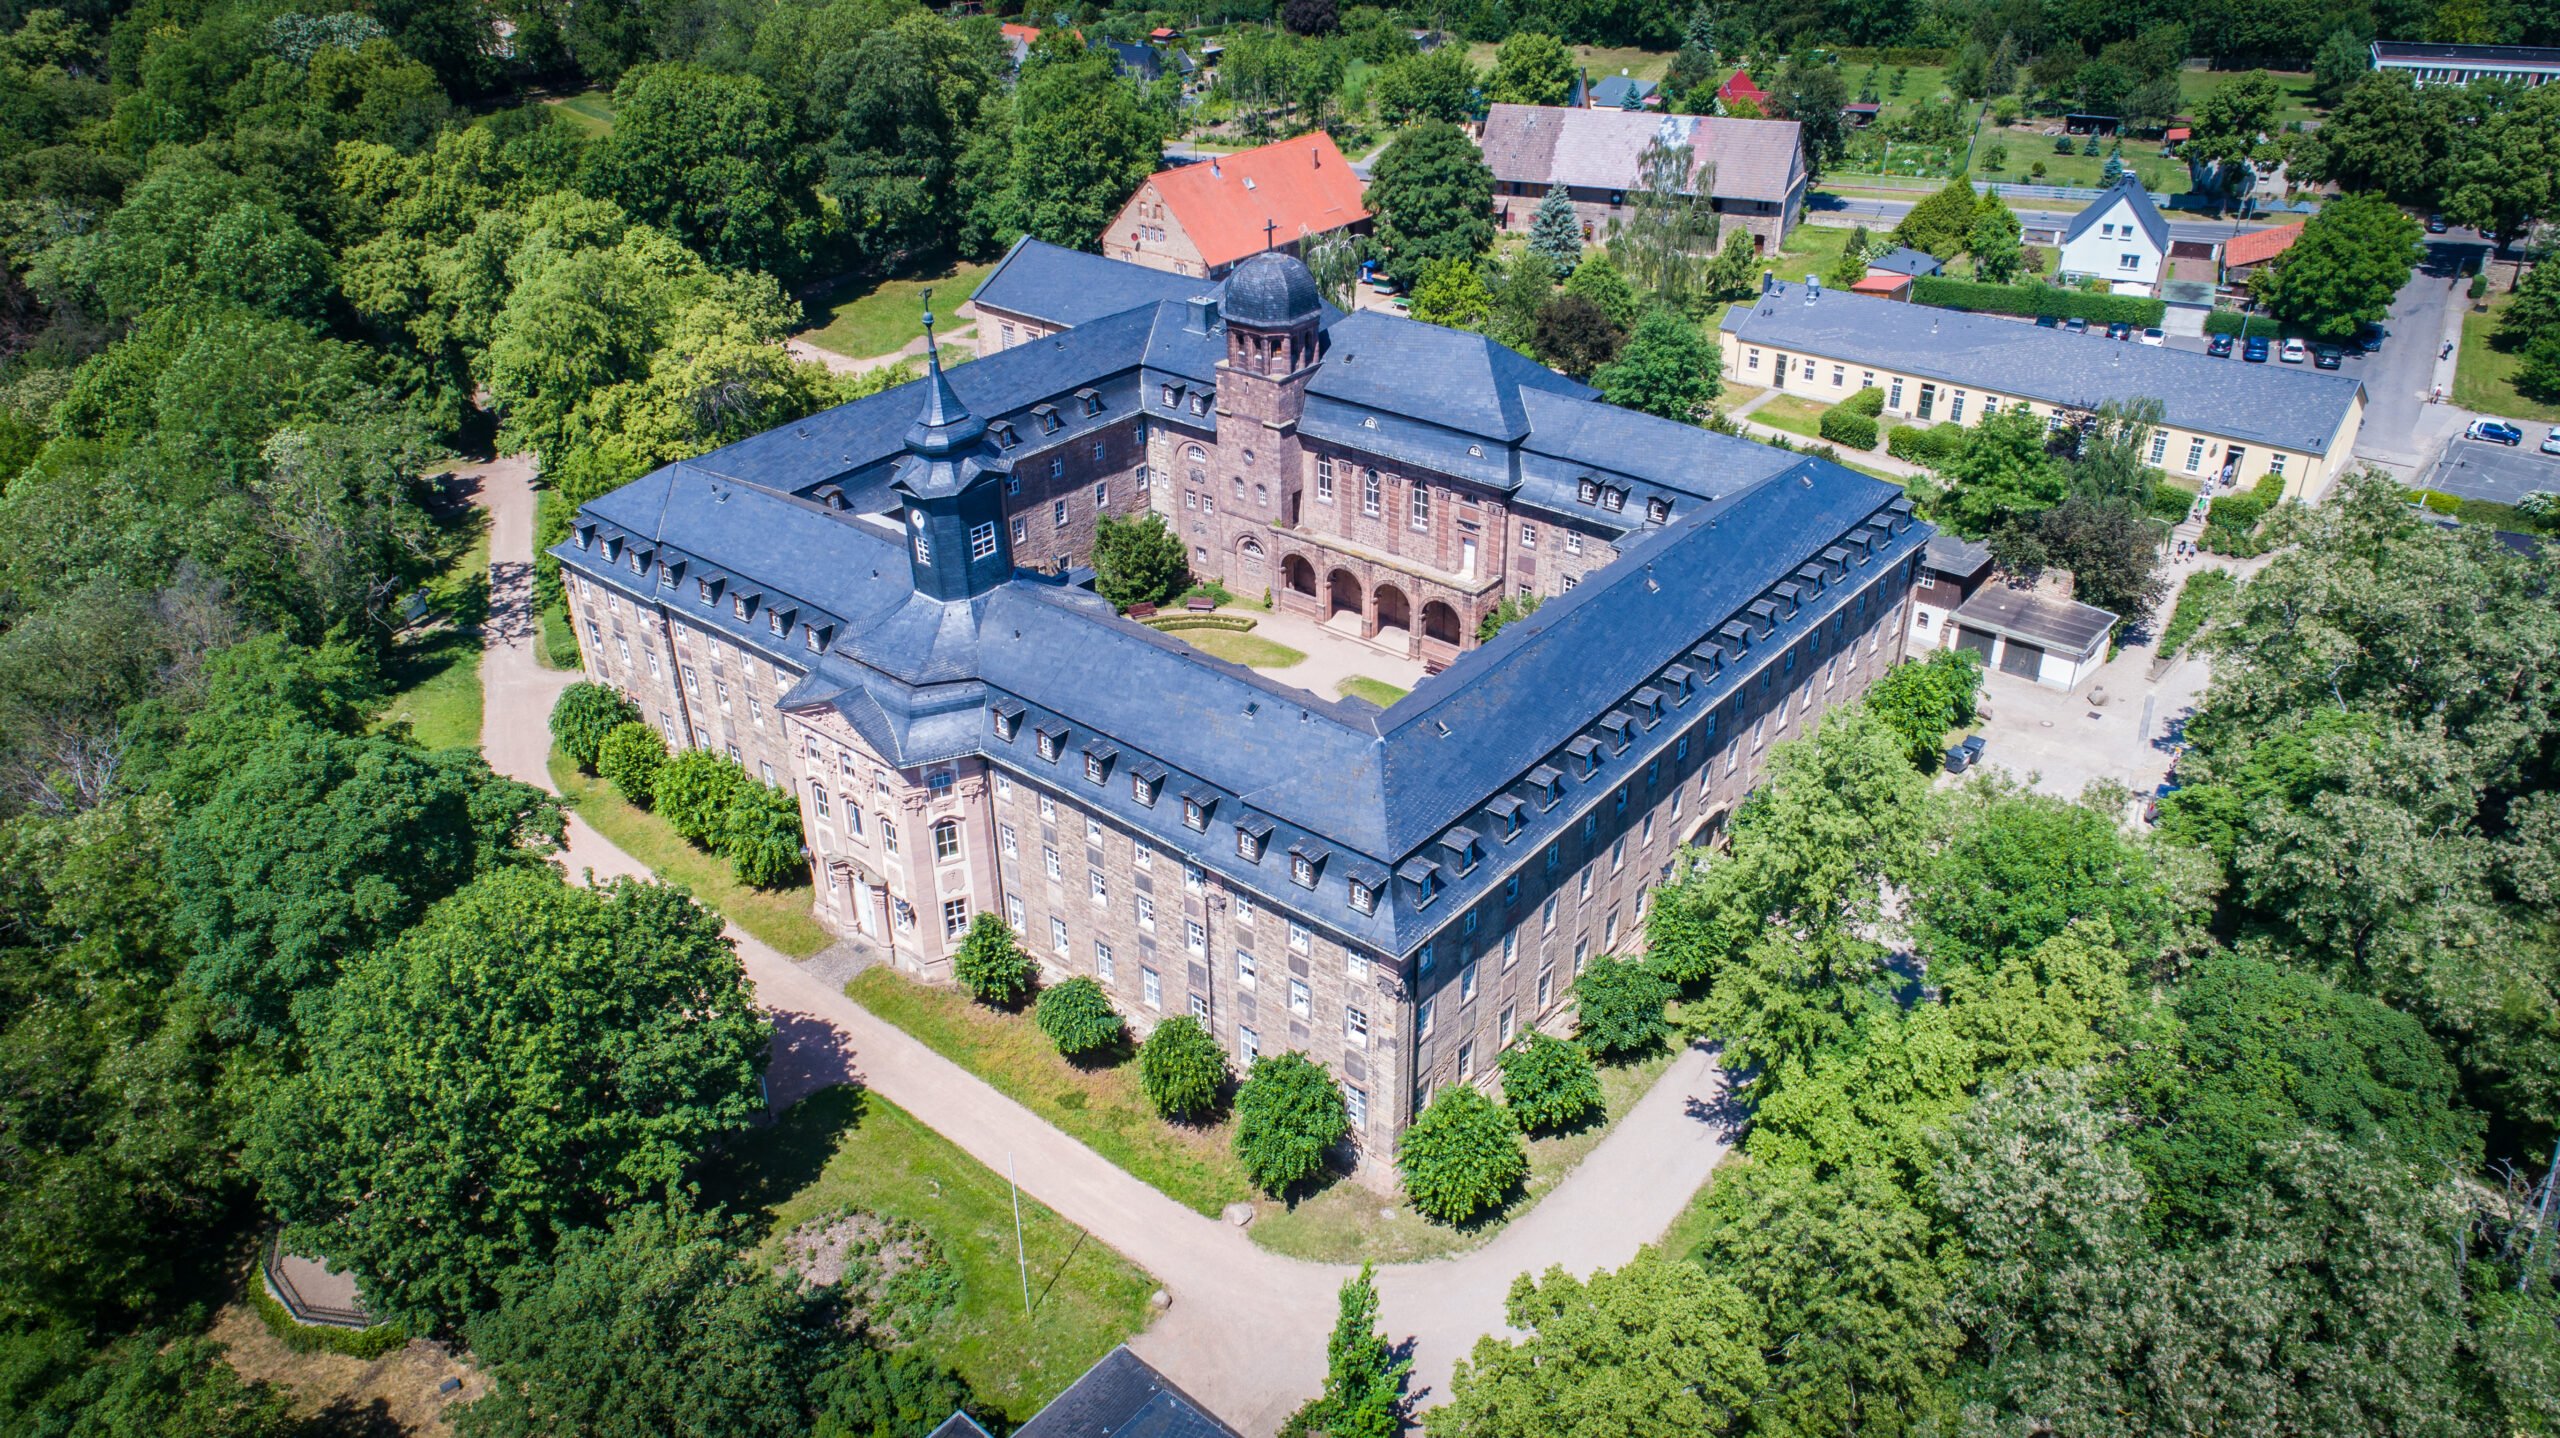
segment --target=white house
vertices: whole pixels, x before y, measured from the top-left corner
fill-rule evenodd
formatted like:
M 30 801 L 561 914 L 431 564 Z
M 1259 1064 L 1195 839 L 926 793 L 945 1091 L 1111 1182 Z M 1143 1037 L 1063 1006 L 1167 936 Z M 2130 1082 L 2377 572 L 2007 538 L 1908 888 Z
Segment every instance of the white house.
M 2170 240 L 2169 226 L 2142 187 L 2128 174 L 2075 218 L 2061 233 L 2059 271 L 2064 280 L 2093 276 L 2109 282 L 2113 292 L 2148 296 L 2156 294 Z

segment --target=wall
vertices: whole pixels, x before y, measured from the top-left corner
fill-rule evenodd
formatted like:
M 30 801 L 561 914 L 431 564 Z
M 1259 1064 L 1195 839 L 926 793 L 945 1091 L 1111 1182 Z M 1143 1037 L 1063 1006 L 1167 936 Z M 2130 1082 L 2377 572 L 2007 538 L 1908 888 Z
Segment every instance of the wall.
M 1738 226 L 1754 236 L 1755 247 L 1765 253 L 1780 248 L 1801 217 L 1806 187 L 1801 178 L 1784 202 L 1719 199 L 1711 202 L 1723 226 Z M 1612 191 L 1570 185 L 1567 190 L 1584 228 L 1586 243 L 1606 243 L 1613 224 L 1622 224 L 1633 217 L 1635 209 L 1631 196 L 1612 206 Z M 1545 184 L 1504 183 L 1496 185 L 1495 201 L 1501 228 L 1526 233 L 1533 225 L 1537 208 L 1547 190 Z

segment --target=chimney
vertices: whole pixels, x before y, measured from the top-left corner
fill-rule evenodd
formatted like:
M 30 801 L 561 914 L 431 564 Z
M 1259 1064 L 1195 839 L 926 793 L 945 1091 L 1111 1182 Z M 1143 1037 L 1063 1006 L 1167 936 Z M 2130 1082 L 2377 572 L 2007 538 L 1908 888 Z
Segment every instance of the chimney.
M 1185 328 L 1188 332 L 1205 335 L 1210 332 L 1216 320 L 1216 300 L 1213 294 L 1200 294 L 1185 300 Z
M 1218 158 L 1213 156 L 1210 161 L 1213 178 L 1222 178 L 1222 172 Z
M 1764 296 L 1774 288 L 1774 269 L 1764 269 L 1761 287 L 1761 292 Z
M 1321 169 L 1321 146 L 1311 145 L 1309 150 L 1312 168 Z

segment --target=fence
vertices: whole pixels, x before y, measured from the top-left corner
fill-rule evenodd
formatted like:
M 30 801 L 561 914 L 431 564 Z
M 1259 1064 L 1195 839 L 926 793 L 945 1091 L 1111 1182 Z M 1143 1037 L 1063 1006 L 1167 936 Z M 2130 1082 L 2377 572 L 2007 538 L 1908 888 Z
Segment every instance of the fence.
M 374 1319 L 352 1298 L 352 1285 L 344 1285 L 348 1292 L 316 1298 L 295 1282 L 293 1268 L 281 1250 L 281 1233 L 271 1238 L 260 1266 L 270 1291 L 296 1321 L 306 1324 L 361 1329 L 372 1326 Z M 295 1260 L 294 1264 L 307 1264 L 308 1260 Z

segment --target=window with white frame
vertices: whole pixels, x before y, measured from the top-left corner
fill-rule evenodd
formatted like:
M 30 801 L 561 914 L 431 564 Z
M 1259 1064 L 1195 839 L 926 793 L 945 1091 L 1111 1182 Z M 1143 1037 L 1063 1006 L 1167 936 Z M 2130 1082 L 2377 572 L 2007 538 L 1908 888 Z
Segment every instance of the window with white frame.
M 1004 904 L 1007 921 L 1018 931 L 1023 927 L 1025 920 L 1025 911 L 1023 903 L 1018 895 L 1006 894 L 1004 900 Z
M 1206 930 L 1198 920 L 1185 918 L 1185 938 L 1186 948 L 1195 955 L 1204 955 L 1206 950 Z
M 931 828 L 931 839 L 934 858 L 937 863 L 948 862 L 958 859 L 961 853 L 960 826 L 956 820 L 947 818 L 935 822 Z
M 1476 991 L 1477 964 L 1470 960 L 1461 969 L 1459 979 L 1460 999 L 1462 1003 L 1471 1002 Z
M 1292 919 L 1289 924 L 1288 942 L 1291 949 L 1298 952 L 1307 952 L 1311 950 L 1312 935 L 1310 930 L 1304 925 Z
M 1259 1055 L 1259 1041 L 1257 1032 L 1250 1026 L 1238 1025 L 1238 1041 L 1241 1066 L 1249 1070 Z
M 1108 906 L 1108 883 L 1104 871 L 1098 868 L 1089 869 L 1089 888 L 1091 902 L 1098 906 Z
M 1112 949 L 1107 941 L 1097 938 L 1094 942 L 1095 961 L 1097 974 L 1100 979 L 1107 983 L 1114 978 L 1114 957 Z
M 1334 460 L 1328 456 L 1318 456 L 1315 467 L 1316 497 L 1319 502 L 1332 503 L 1334 496 Z
M 1056 818 L 1056 809 L 1054 797 L 1043 793 L 1039 798 L 1039 812 L 1041 819 L 1045 822 L 1054 823 Z
M 2154 431 L 2150 445 L 2148 463 L 2155 467 L 2160 466 L 2164 461 L 2168 441 L 2168 437 L 2165 431 Z
M 1151 930 L 1155 927 L 1155 906 L 1151 896 L 1143 892 L 1135 895 L 1135 909 L 1136 919 L 1140 927 Z
M 1362 482 L 1362 513 L 1368 517 L 1377 517 L 1381 512 L 1381 483 L 1378 471 L 1373 468 L 1364 470 Z
M 1048 878 L 1055 880 L 1062 879 L 1062 865 L 1059 850 L 1053 845 L 1043 845 L 1043 858 L 1044 870 Z
M 1256 977 L 1256 957 L 1250 950 L 1239 948 L 1235 953 L 1237 983 L 1241 987 L 1249 989 L 1255 987 Z
M 1415 1010 L 1416 1038 L 1421 1039 L 1427 1038 L 1432 1034 L 1434 1025 L 1434 999 L 1424 998 L 1417 1002 Z
M 1160 1009 L 1162 1001 L 1161 980 L 1157 971 L 1151 967 L 1142 966 L 1141 972 L 1142 988 L 1142 998 L 1148 1007 Z
M 1343 1091 L 1347 1118 L 1351 1127 L 1356 1130 L 1366 1130 L 1366 1093 L 1362 1088 L 1346 1086 Z
M 970 919 L 968 900 L 964 897 L 945 901 L 942 905 L 943 931 L 947 941 L 959 939 L 968 928 Z
M 1051 937 L 1054 950 L 1062 955 L 1070 951 L 1070 939 L 1066 923 L 1061 917 L 1052 916 L 1050 920 Z
M 1288 990 L 1289 1008 L 1293 1014 L 1303 1018 L 1311 1015 L 1311 990 L 1305 981 L 1293 978 L 1289 981 Z
M 2200 436 L 2192 439 L 2185 465 L 2186 470 L 2191 473 L 2198 471 L 2202 464 L 2207 441 Z
M 997 529 L 992 521 L 971 526 L 969 533 L 971 556 L 973 560 L 982 560 L 992 556 L 997 550 Z
M 1344 1011 L 1345 1019 L 1345 1042 L 1352 1048 L 1365 1048 L 1368 1040 L 1368 1018 L 1364 1011 L 1356 1007 L 1346 1006 Z
M 1428 530 L 1430 524 L 1430 492 L 1427 486 L 1417 482 L 1411 486 L 1409 501 L 1409 526 L 1416 531 Z

